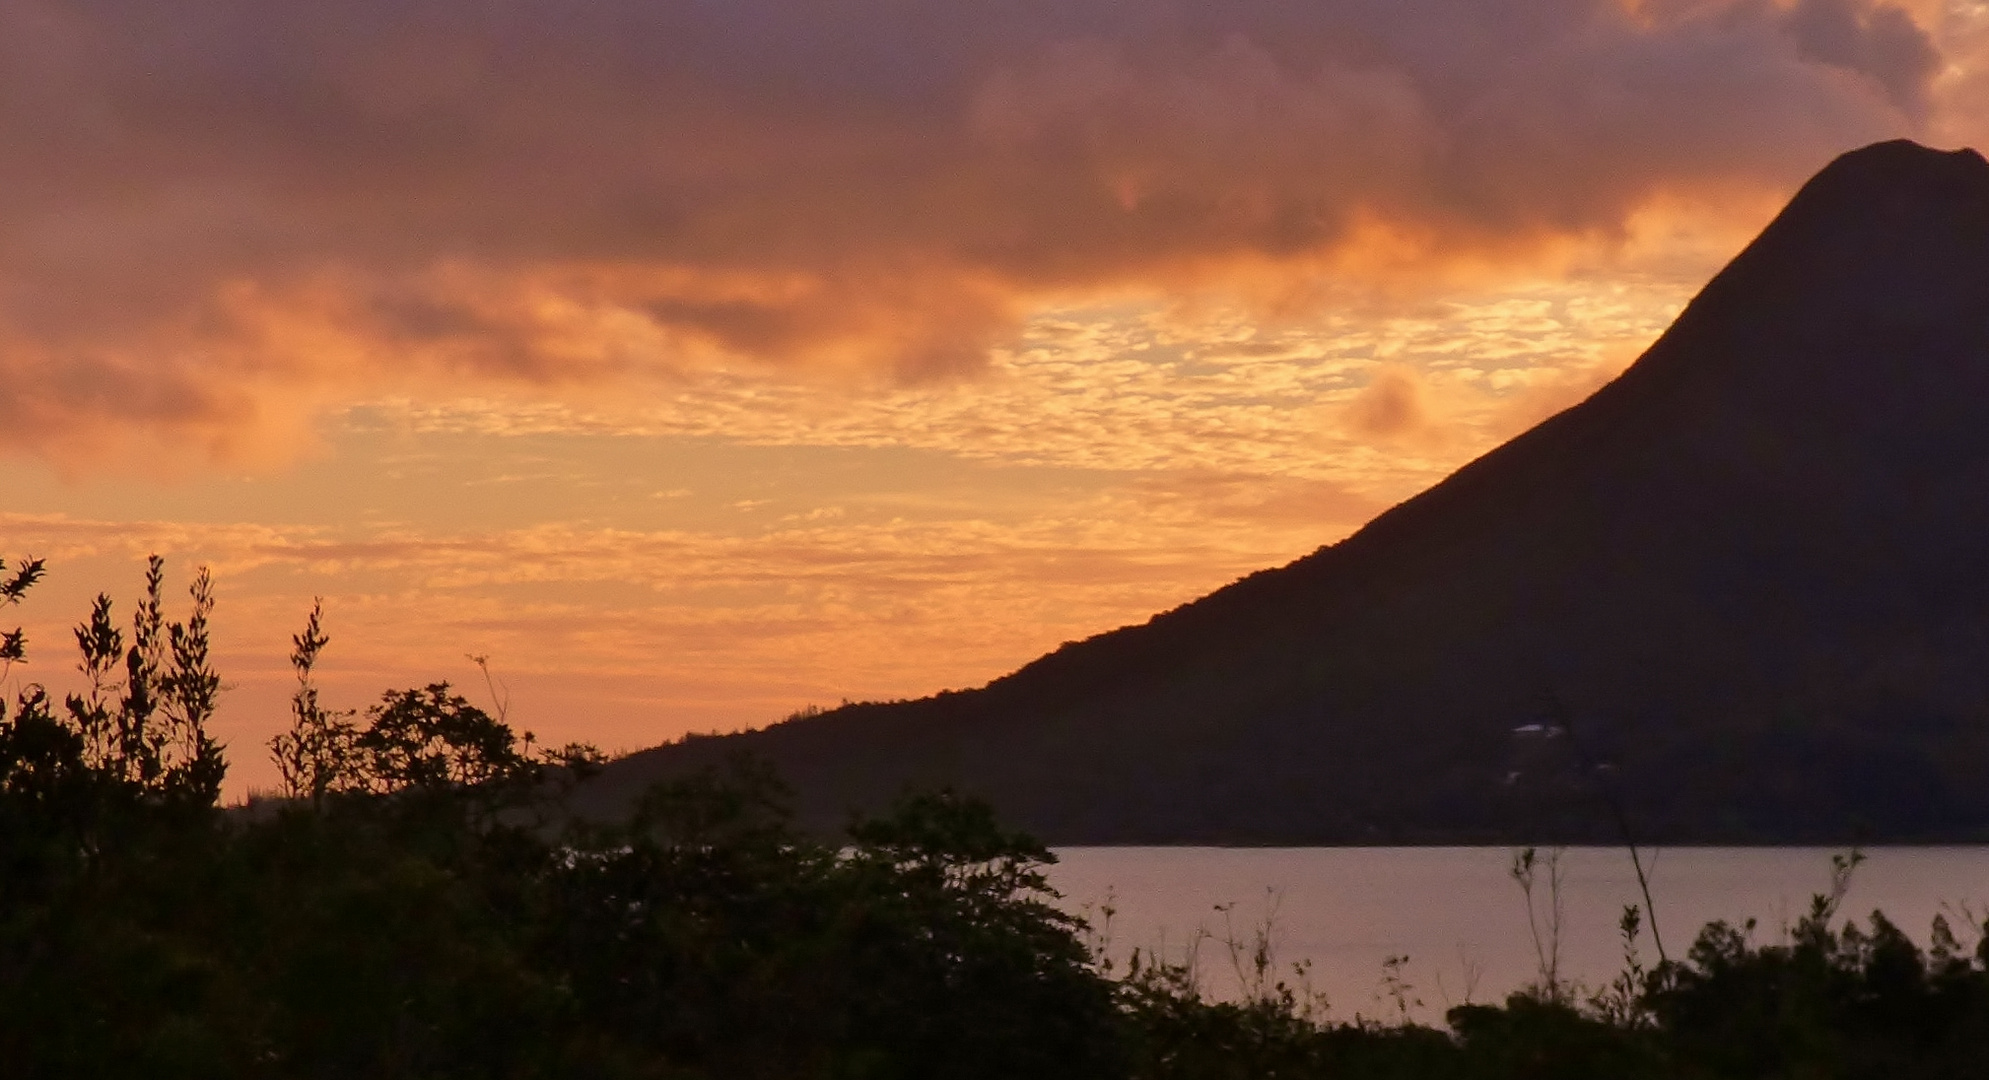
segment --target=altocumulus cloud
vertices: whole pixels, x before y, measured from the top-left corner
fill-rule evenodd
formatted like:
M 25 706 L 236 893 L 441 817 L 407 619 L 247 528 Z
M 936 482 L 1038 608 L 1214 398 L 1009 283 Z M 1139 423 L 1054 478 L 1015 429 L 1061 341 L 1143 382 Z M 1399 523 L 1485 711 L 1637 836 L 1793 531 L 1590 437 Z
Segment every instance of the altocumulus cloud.
M 1518 258 L 1555 237 L 1607 237 L 1658 194 L 1789 184 L 1850 144 L 1922 129 L 1946 58 L 1908 9 L 1870 0 L 1001 0 L 985 3 L 763 0 L 365 0 L 275 5 L 247 0 L 0 0 L 0 443 L 65 462 L 136 453 L 255 460 L 293 447 L 313 410 L 366 394 L 490 388 L 548 396 L 665 385 L 680 373 L 729 365 L 896 381 L 970 376 L 1037 304 L 1172 288 L 1209 288 L 1299 272 L 1357 274 L 1375 246 L 1425 257 Z

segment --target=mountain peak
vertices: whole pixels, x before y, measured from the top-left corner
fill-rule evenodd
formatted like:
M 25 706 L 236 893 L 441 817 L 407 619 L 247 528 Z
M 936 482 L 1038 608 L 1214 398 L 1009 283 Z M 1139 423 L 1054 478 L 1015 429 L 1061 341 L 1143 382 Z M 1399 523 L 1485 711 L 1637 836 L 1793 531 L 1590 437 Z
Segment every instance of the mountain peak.
M 1840 155 L 1813 178 L 1808 187 L 1845 185 L 1863 188 L 1891 188 L 1909 186 L 1965 192 L 1989 193 L 1989 161 L 1971 147 L 1945 151 L 1928 147 L 1908 139 L 1898 139 L 1872 144 Z
M 1974 149 L 1935 150 L 1908 140 L 1892 140 L 1842 154 L 1806 183 L 1772 224 L 1707 290 L 1709 295 L 1723 292 L 1726 279 L 1741 277 L 1740 289 L 1757 308 L 1783 295 L 1813 306 L 1848 306 L 1855 310 L 1943 317 L 1956 306 L 1980 303 L 1989 284 L 1989 162 Z
M 1618 385 L 1626 392 L 1653 379 L 1693 385 L 1702 405 L 1754 425 L 1767 409 L 1817 418 L 1861 410 L 1875 399 L 1897 407 L 1891 421 L 1930 430 L 1937 416 L 1974 426 L 1979 419 L 1931 406 L 1956 395 L 1989 391 L 1989 162 L 1973 149 L 1943 151 L 1896 139 L 1844 153 L 1809 180 L 1771 224 L 1696 297 L 1674 325 Z

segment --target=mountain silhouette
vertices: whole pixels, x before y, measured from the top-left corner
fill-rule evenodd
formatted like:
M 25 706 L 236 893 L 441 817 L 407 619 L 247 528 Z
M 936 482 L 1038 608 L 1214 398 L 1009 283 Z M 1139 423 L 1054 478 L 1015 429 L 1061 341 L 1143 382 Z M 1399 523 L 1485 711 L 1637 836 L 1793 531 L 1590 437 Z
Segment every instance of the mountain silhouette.
M 898 703 L 853 705 L 742 735 L 694 739 L 634 755 L 608 768 L 589 796 L 601 807 L 626 801 L 639 786 L 748 752 L 769 760 L 796 788 L 803 820 L 828 828 L 910 786 L 949 784 L 990 798 L 1005 817 L 1056 843 L 1346 843 L 1615 839 L 1616 810 L 1646 838 L 1673 841 L 1819 842 L 1989 839 L 1989 163 L 1971 149 L 1944 153 L 1899 140 L 1849 152 L 1823 169 L 1621 377 L 1337 543 L 1140 624 L 1068 645 L 981 689 Z

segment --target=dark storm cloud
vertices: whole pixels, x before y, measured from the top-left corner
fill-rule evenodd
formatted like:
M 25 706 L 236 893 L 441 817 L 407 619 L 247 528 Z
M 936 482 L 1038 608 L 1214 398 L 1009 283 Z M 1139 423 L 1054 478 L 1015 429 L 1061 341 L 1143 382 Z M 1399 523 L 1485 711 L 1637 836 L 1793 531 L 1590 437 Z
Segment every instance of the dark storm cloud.
M 704 362 L 837 365 L 916 378 L 971 370 L 1037 296 L 1211 282 L 1354 251 L 1375 230 L 1412 237 L 1434 255 L 1521 252 L 1544 237 L 1610 233 L 1655 193 L 1736 184 L 1789 184 L 1853 143 L 1914 130 L 1941 57 L 1904 9 L 1854 0 L 1620 3 L 1615 0 L 1283 0 L 923 2 L 424 0 L 303 3 L 0 0 L 0 403 L 10 444 L 61 453 L 96 421 L 194 439 L 218 454 L 262 443 L 241 431 L 335 396 L 422 377 L 558 385 Z

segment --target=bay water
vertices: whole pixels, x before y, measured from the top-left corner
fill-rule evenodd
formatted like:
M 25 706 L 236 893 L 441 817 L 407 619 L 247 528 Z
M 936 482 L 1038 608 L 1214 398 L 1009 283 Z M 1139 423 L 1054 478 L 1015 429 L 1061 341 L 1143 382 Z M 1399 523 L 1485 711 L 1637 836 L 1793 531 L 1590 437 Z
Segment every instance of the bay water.
M 1540 977 L 1542 955 L 1558 950 L 1560 977 L 1592 990 L 1608 983 L 1624 966 L 1619 923 L 1625 904 L 1645 905 L 1628 852 L 1621 848 L 1569 848 L 1559 851 L 1559 931 L 1552 930 L 1554 895 L 1544 861 L 1555 849 L 1538 849 L 1531 904 L 1511 873 L 1515 849 L 1490 847 L 1320 848 L 1073 847 L 1060 849 L 1048 875 L 1064 909 L 1090 920 L 1097 944 L 1121 966 L 1135 949 L 1176 962 L 1193 961 L 1207 993 L 1234 998 L 1247 983 L 1259 934 L 1270 944 L 1273 977 L 1323 993 L 1334 1020 L 1410 1018 L 1440 1025 L 1445 1008 L 1468 1001 L 1494 1002 Z M 1662 944 L 1673 959 L 1681 959 L 1704 923 L 1755 919 L 1754 941 L 1778 942 L 1831 880 L 1831 857 L 1843 849 L 1683 847 L 1642 851 Z M 1840 915 L 1864 923 L 1877 908 L 1924 947 L 1934 915 L 1944 914 L 1963 943 L 1972 945 L 1989 910 L 1989 846 L 1869 848 L 1854 872 Z M 1639 948 L 1647 966 L 1659 957 L 1648 914 Z

